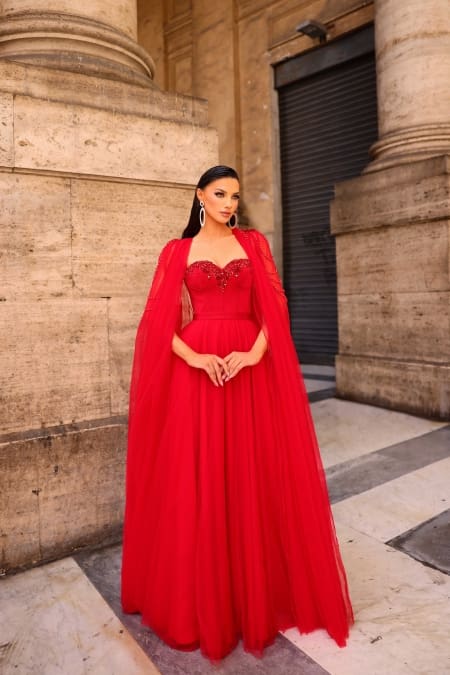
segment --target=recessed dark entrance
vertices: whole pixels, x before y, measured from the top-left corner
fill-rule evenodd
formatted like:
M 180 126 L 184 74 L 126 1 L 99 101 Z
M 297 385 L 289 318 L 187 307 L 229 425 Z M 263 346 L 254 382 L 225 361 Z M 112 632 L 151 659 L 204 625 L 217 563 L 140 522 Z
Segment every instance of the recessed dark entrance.
M 279 64 L 275 70 L 275 83 L 279 99 L 280 139 L 283 222 L 283 262 L 284 284 L 289 302 L 292 332 L 300 360 L 304 363 L 334 364 L 334 357 L 338 350 L 338 336 L 335 241 L 330 233 L 329 204 L 334 194 L 334 184 L 359 175 L 369 161 L 368 149 L 377 139 L 377 104 L 373 25 L 342 39 Z

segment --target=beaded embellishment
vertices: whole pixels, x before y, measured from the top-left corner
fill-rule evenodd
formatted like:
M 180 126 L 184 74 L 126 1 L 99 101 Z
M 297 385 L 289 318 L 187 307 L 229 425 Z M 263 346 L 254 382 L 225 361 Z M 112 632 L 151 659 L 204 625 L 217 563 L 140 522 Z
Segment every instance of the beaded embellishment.
M 188 266 L 186 270 L 187 274 L 192 272 L 196 269 L 199 269 L 206 274 L 208 278 L 215 278 L 218 286 L 224 292 L 230 278 L 234 277 L 238 277 L 242 269 L 250 266 L 250 260 L 247 258 L 238 258 L 232 260 L 223 267 L 220 267 L 213 262 L 208 260 L 201 260 L 195 261 Z

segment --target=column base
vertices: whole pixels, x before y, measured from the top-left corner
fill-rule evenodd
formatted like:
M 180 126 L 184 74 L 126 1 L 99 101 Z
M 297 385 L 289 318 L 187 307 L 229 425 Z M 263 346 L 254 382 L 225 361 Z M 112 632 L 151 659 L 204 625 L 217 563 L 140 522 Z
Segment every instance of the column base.
M 434 124 L 426 126 L 414 127 L 387 135 L 372 146 L 370 151 L 373 161 L 366 167 L 364 174 L 399 165 L 403 165 L 437 156 L 450 155 L 450 124 Z
M 150 56 L 133 40 L 124 33 L 98 21 L 74 15 L 53 12 L 31 13 L 26 12 L 7 16 L 0 21 L 0 59 L 22 62 L 44 67 L 94 75 L 117 80 L 128 83 L 151 86 L 154 72 L 154 63 Z
M 439 420 L 450 420 L 450 365 L 411 362 L 392 359 L 374 358 L 364 356 L 336 355 L 336 385 L 337 395 L 341 398 L 383 407 Z

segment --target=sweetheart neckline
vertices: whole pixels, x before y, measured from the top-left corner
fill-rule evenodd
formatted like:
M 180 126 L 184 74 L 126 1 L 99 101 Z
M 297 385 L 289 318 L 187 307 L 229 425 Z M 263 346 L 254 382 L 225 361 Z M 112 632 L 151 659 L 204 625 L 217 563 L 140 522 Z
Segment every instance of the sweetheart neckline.
M 206 259 L 202 259 L 196 260 L 189 264 L 186 268 L 187 269 L 198 263 L 207 263 L 211 264 L 215 267 L 221 271 L 223 271 L 231 264 L 236 261 L 249 260 L 249 258 L 239 257 L 240 258 L 235 258 L 229 261 L 226 265 L 222 267 L 218 265 L 214 262 L 210 260 Z

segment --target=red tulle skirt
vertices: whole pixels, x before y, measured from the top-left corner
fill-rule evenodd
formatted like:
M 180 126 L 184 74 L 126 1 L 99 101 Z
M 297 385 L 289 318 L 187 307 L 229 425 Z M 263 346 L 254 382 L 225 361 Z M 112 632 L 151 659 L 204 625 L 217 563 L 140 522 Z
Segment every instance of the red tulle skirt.
M 139 507 L 139 516 L 131 518 L 124 534 L 130 550 L 140 550 L 124 567 L 122 593 L 124 611 L 141 613 L 143 623 L 148 625 L 166 642 L 177 649 L 190 650 L 200 647 L 203 654 L 213 660 L 222 659 L 242 637 L 244 649 L 258 655 L 274 640 L 278 631 L 294 626 L 306 633 L 323 626 L 340 646 L 345 646 L 352 617 L 344 573 L 334 536 L 334 525 L 321 530 L 314 512 L 323 508 L 324 493 L 315 495 L 307 478 L 311 468 L 301 448 L 288 447 L 289 429 L 280 429 L 274 413 L 274 396 L 289 403 L 289 390 L 274 390 L 268 354 L 256 366 L 245 368 L 222 387 L 215 387 L 204 371 L 196 370 L 176 357 L 167 391 L 166 411 L 158 422 L 158 439 L 151 444 L 156 449 L 143 462 L 139 495 L 132 495 Z M 197 318 L 185 327 L 180 337 L 196 351 L 224 356 L 230 352 L 250 350 L 260 329 L 252 318 Z M 305 416 L 305 436 L 311 433 Z

